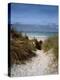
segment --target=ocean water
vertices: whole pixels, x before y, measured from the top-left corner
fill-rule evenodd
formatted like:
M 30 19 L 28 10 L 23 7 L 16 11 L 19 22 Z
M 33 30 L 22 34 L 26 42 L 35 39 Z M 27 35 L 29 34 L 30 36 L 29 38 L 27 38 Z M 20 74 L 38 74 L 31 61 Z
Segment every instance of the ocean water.
M 49 37 L 55 35 L 59 34 L 57 33 L 59 32 L 26 32 L 25 34 L 28 36 L 34 36 L 32 37 L 39 36 L 44 36 Z

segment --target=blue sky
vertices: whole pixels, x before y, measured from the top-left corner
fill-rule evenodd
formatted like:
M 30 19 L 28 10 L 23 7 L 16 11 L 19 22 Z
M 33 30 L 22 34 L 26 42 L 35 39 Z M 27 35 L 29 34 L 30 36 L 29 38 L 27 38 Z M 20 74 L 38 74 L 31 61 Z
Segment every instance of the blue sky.
M 12 25 L 14 23 L 29 24 L 36 24 L 41 25 L 42 23 L 42 25 L 54 23 L 54 24 L 58 24 L 58 7 L 56 6 L 40 5 L 37 5 L 33 4 L 35 5 L 29 4 L 22 4 L 16 3 L 12 3 L 11 6 L 11 21 Z

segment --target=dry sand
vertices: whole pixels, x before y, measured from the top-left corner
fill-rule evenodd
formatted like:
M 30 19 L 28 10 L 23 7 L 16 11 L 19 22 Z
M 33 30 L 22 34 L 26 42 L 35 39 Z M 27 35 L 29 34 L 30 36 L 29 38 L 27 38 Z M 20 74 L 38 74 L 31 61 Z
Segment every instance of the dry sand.
M 11 76 L 14 77 L 12 76 L 16 77 L 29 76 L 35 76 L 44 75 L 53 74 L 57 74 L 58 72 L 57 63 L 54 63 L 53 60 L 54 59 L 52 54 L 47 54 L 42 51 L 44 50 L 37 50 L 36 52 L 37 56 L 32 58 L 32 61 L 28 62 L 25 63 L 27 64 L 16 65 L 15 63 L 11 69 Z M 51 53 L 51 51 L 48 52 Z
M 30 40 L 35 38 L 36 39 L 39 41 L 42 40 L 43 41 L 47 39 L 49 37 L 45 36 L 29 36 L 29 38 Z

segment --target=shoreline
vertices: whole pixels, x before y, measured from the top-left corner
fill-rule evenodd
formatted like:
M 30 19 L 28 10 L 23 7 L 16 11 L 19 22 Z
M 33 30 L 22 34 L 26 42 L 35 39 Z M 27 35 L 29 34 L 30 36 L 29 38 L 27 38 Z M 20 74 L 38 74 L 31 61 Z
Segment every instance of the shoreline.
M 35 39 L 37 39 L 37 41 L 41 41 L 40 40 L 44 41 L 49 38 L 47 37 L 49 36 L 45 36 L 44 35 L 40 36 L 28 36 L 28 37 L 30 40 Z

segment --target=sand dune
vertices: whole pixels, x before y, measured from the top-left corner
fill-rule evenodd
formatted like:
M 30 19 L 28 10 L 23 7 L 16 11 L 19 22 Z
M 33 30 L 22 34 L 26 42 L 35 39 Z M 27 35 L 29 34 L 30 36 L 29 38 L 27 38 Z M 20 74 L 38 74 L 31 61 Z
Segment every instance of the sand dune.
M 36 52 L 34 52 L 38 55 L 37 56 L 32 58 L 32 61 L 26 62 L 26 64 L 16 65 L 16 64 L 12 66 L 11 71 L 11 76 L 17 76 L 15 77 L 26 76 L 37 76 L 42 75 L 53 74 L 57 74 L 58 72 L 57 68 L 57 64 L 55 63 L 53 63 L 54 58 L 52 53 L 51 52 L 53 51 L 50 50 L 49 52 L 50 54 L 43 53 L 45 52 L 42 50 L 36 50 Z

